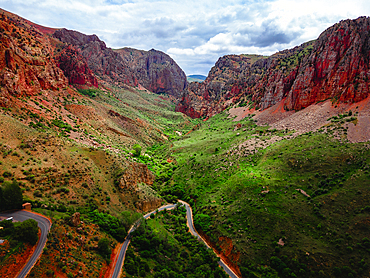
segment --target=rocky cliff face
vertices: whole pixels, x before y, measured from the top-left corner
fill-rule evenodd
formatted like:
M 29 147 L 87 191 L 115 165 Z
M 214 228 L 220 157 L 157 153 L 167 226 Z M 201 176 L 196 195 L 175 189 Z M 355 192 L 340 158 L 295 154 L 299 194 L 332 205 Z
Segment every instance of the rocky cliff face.
M 148 168 L 146 164 L 134 163 L 128 166 L 126 170 L 122 176 L 120 180 L 120 188 L 127 189 L 131 189 L 137 187 L 138 183 L 144 183 L 150 186 L 153 184 L 155 176 L 154 175 Z
M 162 52 L 156 50 L 144 51 L 127 48 L 116 50 L 109 49 L 96 35 L 87 35 L 74 31 L 63 29 L 53 29 L 40 26 L 1 9 L 0 28 L 0 76 L 4 103 L 7 99 L 6 94 L 15 96 L 35 94 L 43 90 L 55 90 L 65 87 L 69 84 L 81 86 L 98 86 L 98 79 L 117 85 L 142 86 L 155 93 L 165 93 L 171 95 L 175 100 L 180 99 L 187 84 L 185 73 L 181 69 L 169 56 Z
M 300 110 L 314 103 L 330 98 L 335 102 L 343 103 L 361 101 L 369 95 L 369 63 L 370 45 L 369 40 L 370 18 L 361 17 L 355 20 L 347 20 L 339 22 L 322 33 L 316 41 L 306 43 L 292 49 L 279 52 L 269 57 L 246 55 L 229 55 L 220 58 L 203 83 L 192 83 L 184 94 L 176 109 L 193 117 L 202 117 L 212 115 L 221 111 L 231 104 L 236 102 L 247 103 L 251 101 L 256 108 L 265 109 L 283 100 L 285 109 L 290 110 Z
M 133 86 L 137 85 L 135 78 L 131 73 L 130 69 L 124 63 L 120 56 L 111 49 L 106 47 L 106 44 L 95 35 L 86 35 L 75 31 L 64 29 L 56 31 L 53 35 L 53 37 L 59 39 L 61 42 L 72 45 L 80 50 L 81 55 L 85 58 L 90 69 L 99 77 L 108 82 L 112 82 L 117 85 L 121 84 L 125 84 Z
M 145 51 L 128 48 L 124 48 L 114 51 L 119 54 L 124 61 L 130 68 L 133 74 L 141 85 L 147 89 L 157 94 L 164 93 L 171 95 L 178 99 L 182 96 L 182 92 L 187 87 L 186 75 L 173 59 L 163 52 L 155 50 Z
M 97 79 L 89 67 L 87 63 L 85 58 L 81 55 L 80 50 L 76 48 L 71 45 L 69 45 L 63 49 L 56 58 L 57 60 L 57 64 L 63 71 L 65 75 L 68 79 L 70 84 L 83 85 L 90 87 L 95 86 L 93 87 L 98 87 L 98 83 Z
M 14 97 L 32 95 L 36 94 L 43 90 L 62 88 L 68 85 L 67 80 L 62 71 L 56 64 L 52 56 L 53 47 L 52 41 L 33 26 L 9 13 L 3 11 L 0 15 L 0 74 L 1 96 L 0 104 L 4 106 L 8 100 L 10 96 Z
M 163 200 L 157 196 L 156 192 L 151 188 L 155 178 L 154 174 L 150 171 L 145 164 L 133 163 L 129 164 L 121 178 L 118 186 L 125 196 L 132 200 L 138 210 L 143 211 L 147 211 L 152 210 L 159 207 Z
M 107 82 L 113 82 L 117 85 L 125 84 L 132 86 L 142 85 L 147 89 L 155 93 L 166 93 L 175 97 L 179 98 L 186 86 L 186 75 L 176 63 L 169 56 L 162 52 L 156 50 L 144 51 L 128 48 L 114 50 L 107 48 L 104 42 L 95 35 L 88 36 L 78 32 L 64 29 L 56 31 L 52 36 L 63 42 L 74 46 L 79 49 L 82 56 L 86 59 L 88 66 L 94 73 Z

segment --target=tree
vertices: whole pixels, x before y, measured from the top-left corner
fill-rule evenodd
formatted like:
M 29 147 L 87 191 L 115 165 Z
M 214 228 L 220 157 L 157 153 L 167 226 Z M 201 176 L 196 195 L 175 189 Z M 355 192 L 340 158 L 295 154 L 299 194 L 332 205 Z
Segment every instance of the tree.
M 19 225 L 15 227 L 15 237 L 20 240 L 22 241 L 32 243 L 30 244 L 35 245 L 37 243 L 38 239 L 38 222 L 33 219 L 27 219 L 19 224 Z
M 139 144 L 135 144 L 133 147 L 133 156 L 138 157 L 140 157 L 142 148 L 141 147 Z
M 196 229 L 199 229 L 205 232 L 207 232 L 211 223 L 211 219 L 209 215 L 203 214 L 196 214 L 194 217 L 194 224 Z
M 125 238 L 127 235 L 126 229 L 124 227 L 120 227 L 116 229 L 115 232 L 114 236 L 119 242 L 123 242 L 125 239 Z
M 14 234 L 14 224 L 12 220 L 2 220 L 4 221 L 0 221 L 0 227 L 2 227 L 4 228 L 0 230 L 0 236 L 5 236 Z
M 1 186 L 0 188 L 0 211 L 4 210 L 5 208 L 5 201 L 3 197 L 3 191 Z
M 104 258 L 109 259 L 111 254 L 110 243 L 108 239 L 107 238 L 103 238 L 99 240 L 98 244 L 98 248 L 99 252 Z
M 17 181 L 13 180 L 12 182 L 8 181 L 4 182 L 1 188 L 2 194 L 0 194 L 0 198 L 2 197 L 1 203 L 3 204 L 1 209 L 3 210 L 20 209 L 22 208 L 23 198 L 22 191 L 20 187 L 19 186 Z

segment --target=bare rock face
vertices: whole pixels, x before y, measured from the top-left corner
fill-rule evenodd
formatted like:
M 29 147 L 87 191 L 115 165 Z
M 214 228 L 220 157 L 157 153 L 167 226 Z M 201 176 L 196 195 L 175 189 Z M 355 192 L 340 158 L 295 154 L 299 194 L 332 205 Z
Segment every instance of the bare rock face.
M 175 109 L 192 117 L 203 117 L 210 116 L 221 111 L 234 103 L 238 102 L 252 105 L 258 109 L 265 109 L 283 100 L 285 110 L 300 110 L 322 100 L 331 99 L 335 102 L 344 103 L 361 101 L 369 96 L 369 64 L 370 44 L 369 40 L 370 18 L 362 17 L 355 20 L 346 20 L 338 23 L 324 31 L 317 40 L 305 43 L 292 49 L 281 51 L 269 57 L 250 55 L 229 55 L 220 58 L 210 72 L 204 83 L 191 83 Z
M 176 98 L 180 98 L 183 91 L 186 87 L 187 83 L 185 74 L 177 64 L 165 53 L 155 50 L 145 51 L 128 48 L 113 50 L 109 48 L 95 35 L 88 36 L 78 32 L 65 29 L 61 29 L 56 31 L 53 36 L 62 42 L 73 45 L 80 50 L 81 54 L 86 60 L 89 67 L 93 72 L 107 82 L 113 82 L 117 85 L 125 85 L 135 86 L 142 85 L 147 89 L 155 93 L 166 93 Z
M 25 20 L 4 11 L 0 16 L 0 75 L 1 95 L 5 98 L 12 96 L 16 97 L 24 95 L 33 95 L 40 92 L 40 90 L 55 90 L 58 88 L 63 88 L 67 86 L 68 82 L 62 71 L 56 64 L 51 54 L 52 48 L 52 44 L 48 37 L 43 34 L 36 28 L 29 24 Z
M 120 191 L 127 197 L 132 200 L 136 208 L 140 211 L 147 211 L 152 210 L 158 208 L 161 204 L 163 200 L 157 196 L 156 192 L 151 188 L 155 178 L 154 174 L 150 171 L 145 164 L 133 163 L 129 164 L 121 178 L 119 184 Z
M 56 58 L 58 65 L 63 71 L 65 75 L 68 79 L 70 84 L 85 85 L 89 87 L 98 87 L 98 83 L 97 79 L 87 64 L 86 59 L 81 55 L 80 50 L 76 48 L 71 45 L 66 46 Z
M 161 206 L 163 200 L 159 198 L 147 198 L 149 199 L 138 201 L 135 204 L 138 209 L 143 212 L 151 211 Z
M 153 184 L 155 178 L 154 174 L 150 171 L 149 170 L 146 164 L 136 163 L 133 163 L 129 164 L 126 170 L 122 176 L 120 182 L 120 188 L 128 189 L 136 187 L 138 183 L 144 183 L 150 186 Z
M 369 67 L 370 43 L 369 39 L 370 31 L 370 18 L 365 17 L 361 17 L 355 20 L 347 20 L 339 22 L 322 33 L 314 45 L 311 54 L 302 61 L 293 85 L 287 96 L 286 107 L 289 109 L 299 110 L 308 106 L 313 103 L 330 98 L 333 98 L 339 102 L 350 103 L 361 101 L 369 95 L 369 84 L 368 80 L 370 76 Z
M 64 43 L 72 45 L 81 51 L 81 55 L 85 58 L 90 69 L 96 74 L 108 82 L 114 82 L 117 84 L 125 84 L 133 86 L 137 85 L 134 77 L 130 74 L 130 70 L 123 62 L 120 56 L 111 49 L 106 47 L 106 44 L 95 35 L 86 35 L 79 32 L 65 29 L 59 29 L 52 36 Z
M 80 223 L 80 213 L 78 212 L 74 213 L 70 218 L 70 222 L 72 226 L 77 227 Z
M 149 51 L 145 51 L 128 48 L 119 49 L 114 51 L 119 54 L 124 61 L 130 68 L 133 74 L 141 85 L 147 89 L 157 94 L 166 93 L 173 96 L 178 99 L 181 97 L 183 90 L 187 87 L 186 75 L 171 57 L 160 51 L 152 49 Z
M 38 94 L 42 90 L 55 90 L 66 87 L 68 83 L 80 86 L 93 86 L 98 87 L 98 79 L 119 86 L 141 86 L 157 94 L 165 93 L 177 100 L 181 98 L 183 92 L 187 85 L 186 76 L 179 66 L 166 54 L 156 50 L 144 51 L 127 48 L 116 50 L 109 48 L 95 35 L 87 35 L 74 31 L 63 29 L 53 29 L 39 26 L 8 12 L 1 10 L 0 25 L 0 80 L 2 99 L 7 100 L 9 95 L 15 96 Z

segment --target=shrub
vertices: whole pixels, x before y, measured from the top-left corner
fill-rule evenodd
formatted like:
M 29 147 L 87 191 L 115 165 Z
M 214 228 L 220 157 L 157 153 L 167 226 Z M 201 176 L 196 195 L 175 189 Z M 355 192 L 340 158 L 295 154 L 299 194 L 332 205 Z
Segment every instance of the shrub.
M 33 219 L 27 219 L 19 224 L 19 225 L 15 227 L 15 237 L 18 239 L 22 240 L 22 241 L 31 243 L 33 245 L 37 243 L 38 239 L 38 222 Z
M 133 147 L 133 156 L 138 157 L 140 157 L 142 148 L 141 147 L 139 144 L 135 144 Z
M 39 190 L 35 190 L 33 194 L 35 197 L 42 197 L 42 194 Z
M 0 210 L 19 209 L 22 207 L 23 199 L 22 191 L 17 181 L 13 180 L 15 181 L 10 182 L 8 181 L 4 182 L 2 186 L 0 188 Z
M 99 240 L 98 244 L 98 248 L 99 252 L 104 258 L 109 259 L 111 254 L 110 243 L 108 239 L 107 238 L 103 238 Z
M 11 177 L 12 175 L 13 174 L 7 171 L 6 170 L 3 174 L 3 177 L 8 178 L 6 177 Z

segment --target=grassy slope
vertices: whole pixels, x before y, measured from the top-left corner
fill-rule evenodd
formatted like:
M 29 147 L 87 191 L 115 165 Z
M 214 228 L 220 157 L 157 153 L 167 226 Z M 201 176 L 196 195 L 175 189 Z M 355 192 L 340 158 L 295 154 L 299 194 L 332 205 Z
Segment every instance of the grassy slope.
M 83 97 L 77 94 L 71 95 L 66 92 L 53 93 L 49 92 L 48 97 L 41 95 L 22 99 L 23 108 L 17 108 L 0 110 L 0 149 L 2 153 L 1 175 L 5 172 L 11 172 L 11 177 L 23 182 L 23 187 L 28 198 L 42 202 L 50 206 L 60 204 L 68 205 L 83 206 L 90 201 L 103 209 L 114 212 L 121 211 L 125 205 L 114 187 L 115 173 L 119 167 L 123 169 L 128 162 L 136 160 L 129 155 L 134 144 L 138 143 L 143 146 L 143 150 L 155 144 L 166 142 L 179 136 L 176 132 L 186 132 L 194 125 L 192 120 L 180 113 L 173 112 L 174 106 L 168 98 L 132 89 L 109 88 L 112 91 L 102 90 L 94 90 L 94 97 Z M 57 120 L 70 128 L 64 128 L 63 125 L 56 126 L 52 122 Z M 122 116 L 111 117 L 108 110 L 115 112 Z M 152 162 L 152 168 L 158 163 L 161 167 L 162 160 Z
M 120 170 L 124 170 L 127 164 L 139 160 L 130 155 L 133 144 L 138 143 L 143 146 L 143 151 L 153 145 L 179 137 L 178 132 L 186 133 L 194 125 L 192 120 L 180 113 L 175 113 L 173 104 L 167 97 L 150 94 L 130 88 L 125 89 L 115 88 L 102 89 L 83 92 L 91 96 L 82 96 L 71 90 L 47 91 L 35 96 L 18 98 L 12 107 L 0 110 L 0 175 L 6 180 L 17 179 L 27 200 L 33 201 L 33 207 L 46 207 L 41 213 L 48 214 L 55 223 L 58 223 L 56 210 L 65 211 L 68 216 L 77 211 L 81 212 L 86 221 L 93 221 L 86 216 L 89 211 L 97 208 L 118 217 L 127 229 L 132 221 L 133 212 L 138 210 L 130 200 L 132 194 L 127 196 L 115 187 L 114 183 Z M 82 272 L 85 267 L 92 269 L 95 274 L 100 270 L 100 266 L 91 266 L 92 262 L 79 255 L 80 249 L 71 253 L 65 252 L 59 255 L 68 261 L 71 255 L 82 267 Z M 47 252 L 34 272 L 45 272 L 49 264 L 54 264 Z M 59 228 L 52 236 L 53 240 L 48 241 L 47 249 L 57 248 L 54 243 L 64 239 Z M 161 169 L 164 158 L 152 161 L 150 167 Z M 55 272 L 61 272 L 63 265 L 54 267 Z M 109 109 L 119 114 L 121 116 L 110 116 Z M 79 268 L 69 269 L 73 274 Z M 62 228 L 71 231 L 70 226 Z M 95 251 L 89 251 L 93 257 Z M 70 265 L 66 263 L 67 268 L 68 272 Z
M 229 152 L 232 147 L 247 139 L 256 137 L 265 142 L 274 135 L 281 136 L 287 135 L 277 131 L 268 131 L 266 127 L 259 127 L 249 119 L 241 121 L 242 127 L 234 132 L 237 123 L 227 119 L 225 114 L 220 114 L 205 122 L 200 129 L 174 143 L 173 153 L 179 164 L 170 185 L 164 186 L 163 190 L 183 198 L 194 199 L 195 212 L 212 216 L 206 234 L 216 243 L 221 235 L 232 239 L 234 254 L 240 254 L 239 263 L 242 267 L 242 274 L 250 272 L 262 277 L 267 274 L 257 266 L 266 265 L 276 270 L 269 271 L 283 277 L 314 277 L 319 274 L 328 277 L 337 277 L 339 272 L 364 278 L 370 274 L 362 259 L 369 259 L 368 247 L 366 242 L 369 216 L 367 210 L 369 194 L 369 150 L 367 144 L 356 144 L 342 143 L 333 139 L 324 132 L 307 134 L 288 140 L 282 140 L 264 149 L 248 153 L 244 150 Z M 301 189 L 313 197 L 306 197 L 295 189 Z M 284 246 L 277 245 L 280 238 L 284 241 Z M 276 263 L 275 256 L 283 260 Z
M 345 130 L 334 126 L 332 131 L 308 134 L 293 138 L 292 131 L 269 130 L 267 126 L 258 126 L 249 118 L 237 123 L 227 118 L 226 114 L 219 114 L 204 122 L 192 120 L 181 114 L 173 112 L 173 104 L 165 97 L 131 89 L 107 88 L 110 90 L 97 90 L 91 98 L 60 92 L 57 99 L 40 95 L 20 100 L 27 106 L 23 109 L 2 110 L 0 117 L 2 162 L 0 169 L 23 183 L 25 195 L 54 210 L 61 205 L 84 211 L 96 206 L 119 217 L 121 210 L 135 209 L 114 187 L 115 171 L 134 159 L 128 154 L 134 143 L 140 143 L 151 157 L 145 156 L 135 159 L 146 164 L 158 177 L 155 186 L 167 200 L 172 201 L 178 197 L 190 201 L 196 214 L 210 215 L 210 223 L 199 223 L 212 241 L 225 249 L 220 237 L 224 236 L 232 239 L 232 252 L 230 256 L 240 265 L 243 275 L 271 276 L 292 277 L 338 276 L 340 272 L 350 276 L 366 277 L 370 271 L 361 259 L 368 259 L 369 244 L 366 239 L 368 227 L 368 210 L 369 153 L 367 145 L 342 143 L 331 138 L 339 132 L 345 137 Z M 59 119 L 72 127 L 69 133 L 63 126 L 50 125 L 52 119 Z M 260 148 L 274 138 L 290 138 L 272 144 L 265 149 Z M 254 147 L 249 150 L 237 147 L 247 140 Z M 198 128 L 187 135 L 180 137 L 179 132 L 185 134 L 196 124 Z M 313 197 L 308 198 L 295 189 L 302 189 Z M 119 117 L 109 116 L 109 110 L 119 113 Z M 170 156 L 177 159 L 175 164 L 167 161 Z M 41 125 L 33 128 L 29 126 L 31 121 Z M 95 149 L 87 147 L 93 143 L 99 148 Z M 276 244 L 281 238 L 285 246 Z M 35 118 L 34 113 L 41 115 Z

